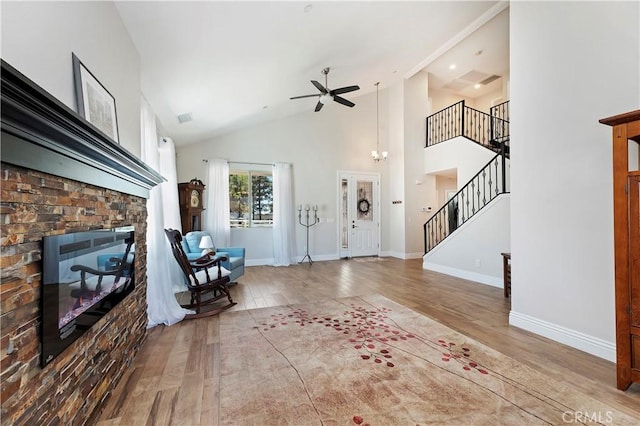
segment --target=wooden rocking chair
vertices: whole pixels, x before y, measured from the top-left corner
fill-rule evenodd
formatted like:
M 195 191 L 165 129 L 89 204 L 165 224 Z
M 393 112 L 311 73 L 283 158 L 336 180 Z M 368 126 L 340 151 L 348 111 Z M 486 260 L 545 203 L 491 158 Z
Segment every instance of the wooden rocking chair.
M 180 306 L 187 309 L 193 309 L 197 313 L 188 315 L 184 318 L 198 318 L 217 314 L 235 305 L 233 301 L 227 286 L 230 272 L 221 266 L 221 262 L 227 260 L 226 257 L 213 258 L 214 253 L 208 253 L 197 259 L 189 261 L 181 244 L 182 236 L 179 231 L 171 229 L 165 229 L 165 233 L 170 243 L 173 254 L 185 275 L 187 286 L 191 296 L 191 302 Z M 229 303 L 221 307 L 213 306 L 213 303 L 226 297 Z

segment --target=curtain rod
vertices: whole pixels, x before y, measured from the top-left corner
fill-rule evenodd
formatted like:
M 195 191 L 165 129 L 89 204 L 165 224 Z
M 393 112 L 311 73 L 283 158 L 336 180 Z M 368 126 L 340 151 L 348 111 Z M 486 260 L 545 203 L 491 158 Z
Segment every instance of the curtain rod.
M 259 165 L 271 166 L 275 165 L 272 163 L 264 163 L 254 162 L 234 161 L 228 161 L 228 163 L 237 164 Z M 206 163 L 208 163 L 208 161 L 210 160 L 206 159 L 201 160 Z

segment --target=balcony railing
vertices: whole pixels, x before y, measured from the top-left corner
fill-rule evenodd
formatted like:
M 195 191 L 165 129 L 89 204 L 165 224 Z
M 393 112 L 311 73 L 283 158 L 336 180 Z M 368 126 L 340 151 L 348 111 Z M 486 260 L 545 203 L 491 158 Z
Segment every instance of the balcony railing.
M 427 142 L 426 147 L 431 146 L 462 135 L 463 131 L 464 100 L 461 101 L 431 115 L 427 118 L 426 131 Z
M 426 147 L 432 146 L 459 136 L 463 136 L 496 152 L 500 151 L 502 142 L 507 143 L 507 153 L 508 155 L 509 121 L 497 116 L 490 115 L 465 105 L 465 101 L 463 100 L 433 114 L 426 119 Z M 508 101 L 493 108 L 492 112 L 508 116 Z

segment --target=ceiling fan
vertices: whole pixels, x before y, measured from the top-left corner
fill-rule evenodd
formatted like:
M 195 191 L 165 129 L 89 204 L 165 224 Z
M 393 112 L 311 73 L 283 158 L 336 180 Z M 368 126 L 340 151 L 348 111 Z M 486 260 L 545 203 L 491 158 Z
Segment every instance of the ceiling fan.
M 346 106 L 352 107 L 356 104 L 338 95 L 358 90 L 360 89 L 358 85 L 348 86 L 332 90 L 328 88 L 327 78 L 330 68 L 328 67 L 322 70 L 322 72 L 325 76 L 325 84 L 324 86 L 317 81 L 311 79 L 311 83 L 321 92 L 318 94 L 314 94 L 291 97 L 290 100 L 311 97 L 319 97 L 318 103 L 316 104 L 315 111 L 316 113 L 322 109 L 323 105 L 332 100 Z

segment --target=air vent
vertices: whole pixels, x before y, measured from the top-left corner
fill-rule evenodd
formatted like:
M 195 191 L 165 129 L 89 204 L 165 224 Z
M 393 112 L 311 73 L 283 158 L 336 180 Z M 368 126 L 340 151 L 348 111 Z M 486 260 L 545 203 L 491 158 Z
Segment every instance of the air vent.
M 481 85 L 486 85 L 500 78 L 500 76 L 496 75 L 491 75 L 491 76 L 481 81 L 480 82 Z
M 179 122 L 182 124 L 193 120 L 191 113 L 185 113 L 187 114 L 182 114 L 177 117 Z
M 489 77 L 489 75 L 480 71 L 472 70 L 459 77 L 459 79 L 474 83 L 476 83 L 480 82 L 488 77 Z

